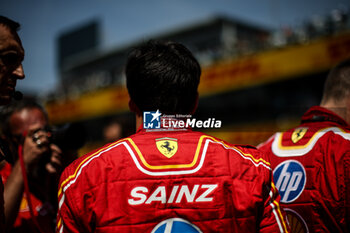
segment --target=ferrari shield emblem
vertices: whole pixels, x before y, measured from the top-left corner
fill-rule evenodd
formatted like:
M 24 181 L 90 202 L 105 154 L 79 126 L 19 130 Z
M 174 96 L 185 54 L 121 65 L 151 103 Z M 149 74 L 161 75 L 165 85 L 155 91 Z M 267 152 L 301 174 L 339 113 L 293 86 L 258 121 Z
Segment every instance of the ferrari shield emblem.
M 170 158 L 177 152 L 178 146 L 177 139 L 165 137 L 166 138 L 162 138 L 156 139 L 156 144 L 157 148 L 161 154 L 162 154 L 168 158 Z
M 293 143 L 297 143 L 300 139 L 302 139 L 306 132 L 307 132 L 307 128 L 297 128 L 297 130 L 296 128 L 292 134 L 291 139 Z

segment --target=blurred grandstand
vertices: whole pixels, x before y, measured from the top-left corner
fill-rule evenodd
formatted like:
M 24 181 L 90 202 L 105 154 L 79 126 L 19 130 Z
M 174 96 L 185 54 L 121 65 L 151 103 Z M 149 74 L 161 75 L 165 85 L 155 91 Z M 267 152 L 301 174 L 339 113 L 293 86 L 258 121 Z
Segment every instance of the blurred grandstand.
M 234 143 L 255 144 L 265 140 L 275 131 L 297 124 L 296 120 L 308 108 L 319 103 L 325 78 L 330 68 L 342 60 L 350 56 L 350 27 L 349 12 L 345 9 L 338 9 L 325 16 L 315 16 L 301 24 L 293 27 L 283 27 L 277 30 L 273 30 L 234 19 L 223 17 L 216 17 L 179 28 L 121 46 L 108 53 L 98 50 L 98 21 L 61 35 L 59 39 L 60 49 L 59 65 L 61 80 L 61 87 L 45 99 L 50 118 L 55 125 L 73 121 L 79 121 L 86 125 L 90 141 L 101 141 L 103 125 L 111 119 L 122 119 L 129 132 L 134 131 L 134 118 L 127 108 L 128 99 L 123 74 L 123 68 L 126 56 L 132 47 L 148 39 L 168 39 L 183 43 L 192 51 L 201 63 L 203 73 L 199 89 L 201 98 L 198 110 L 194 117 L 202 119 L 212 117 L 223 121 L 223 127 L 219 130 L 207 132 Z M 74 52 L 67 45 L 82 41 L 87 37 L 94 39 Z

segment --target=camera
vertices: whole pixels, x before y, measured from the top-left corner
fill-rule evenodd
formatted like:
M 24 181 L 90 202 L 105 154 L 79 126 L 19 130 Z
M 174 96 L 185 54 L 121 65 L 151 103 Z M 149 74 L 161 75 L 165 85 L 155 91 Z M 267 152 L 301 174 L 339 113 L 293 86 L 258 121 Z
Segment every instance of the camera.
M 77 150 L 83 146 L 85 144 L 86 140 L 86 134 L 85 129 L 82 124 L 76 123 L 69 123 L 71 124 L 66 124 L 60 127 L 55 127 L 50 130 L 52 135 L 51 134 L 50 142 L 58 146 L 61 150 L 65 151 L 70 150 Z

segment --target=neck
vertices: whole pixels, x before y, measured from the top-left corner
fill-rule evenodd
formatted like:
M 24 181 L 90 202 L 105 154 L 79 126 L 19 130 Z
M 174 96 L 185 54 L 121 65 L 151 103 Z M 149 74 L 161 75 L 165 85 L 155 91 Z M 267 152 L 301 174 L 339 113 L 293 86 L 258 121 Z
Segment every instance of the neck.
M 345 120 L 348 124 L 350 123 L 350 101 L 348 101 L 349 103 L 348 103 L 345 101 L 341 102 L 337 102 L 333 100 L 329 100 L 331 101 L 323 102 L 322 102 L 320 106 L 329 110 L 333 112 Z

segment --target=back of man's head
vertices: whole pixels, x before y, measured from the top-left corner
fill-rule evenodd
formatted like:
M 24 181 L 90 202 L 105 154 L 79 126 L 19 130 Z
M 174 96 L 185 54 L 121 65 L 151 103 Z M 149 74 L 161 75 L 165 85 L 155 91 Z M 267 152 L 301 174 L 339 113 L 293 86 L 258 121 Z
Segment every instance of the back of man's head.
M 347 99 L 345 98 L 350 98 L 350 59 L 347 59 L 336 66 L 331 70 L 326 80 L 324 87 L 323 95 L 321 103 L 321 105 L 323 105 L 330 101 L 336 103 L 342 104 Z
M 20 28 L 20 24 L 4 16 L 1 16 L 0 14 L 0 25 L 3 25 L 10 29 L 13 32 L 15 32 L 19 30 Z
M 198 93 L 197 91 L 200 79 L 201 71 L 199 63 L 188 49 L 179 43 L 170 42 L 151 41 L 138 47 L 131 52 L 128 58 L 125 71 L 128 91 L 132 102 L 137 106 L 137 114 L 141 114 L 144 111 L 151 111 L 160 110 L 160 112 L 167 114 L 188 114 L 194 111 L 197 103 Z

